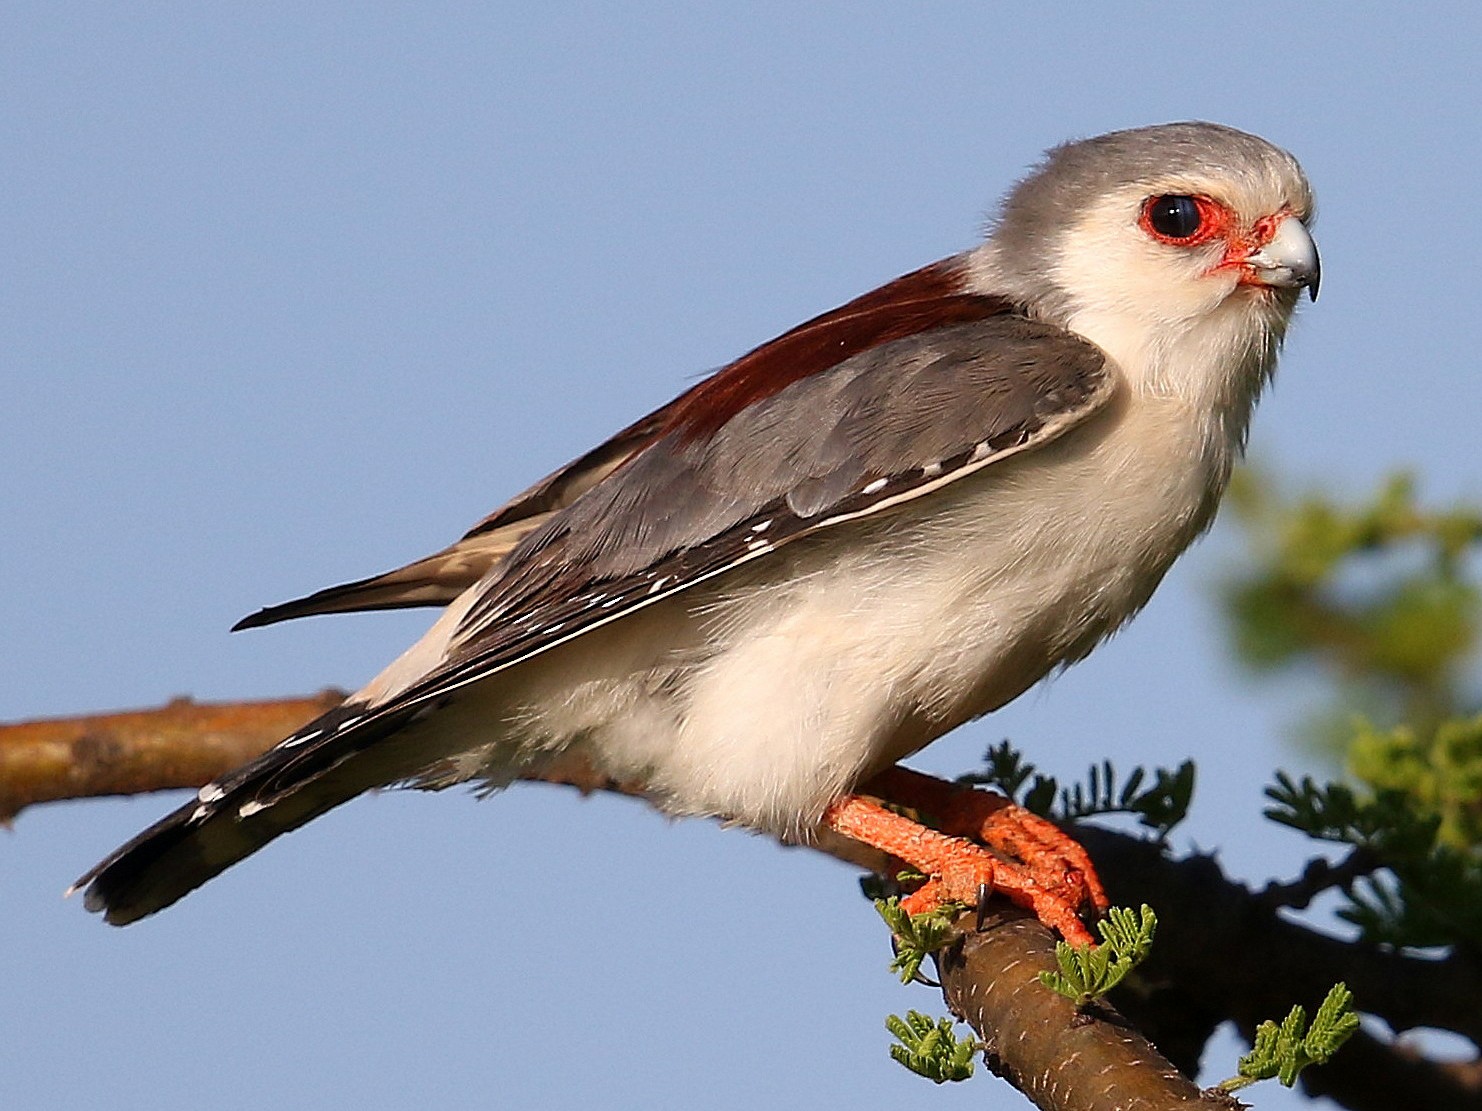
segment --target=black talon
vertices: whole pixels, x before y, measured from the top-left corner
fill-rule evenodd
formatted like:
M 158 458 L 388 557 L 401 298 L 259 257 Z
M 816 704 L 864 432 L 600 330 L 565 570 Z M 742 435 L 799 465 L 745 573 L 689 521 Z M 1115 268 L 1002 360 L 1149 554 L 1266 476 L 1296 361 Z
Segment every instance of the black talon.
M 918 967 L 910 982 L 933 988 L 941 988 L 941 983 L 925 976 L 920 972 Z M 890 941 L 893 956 L 899 956 L 900 948 L 897 938 L 892 934 Z
M 976 923 L 976 931 L 981 932 L 984 928 L 988 910 L 988 901 L 992 893 L 992 887 L 986 883 L 981 883 L 978 888 Z

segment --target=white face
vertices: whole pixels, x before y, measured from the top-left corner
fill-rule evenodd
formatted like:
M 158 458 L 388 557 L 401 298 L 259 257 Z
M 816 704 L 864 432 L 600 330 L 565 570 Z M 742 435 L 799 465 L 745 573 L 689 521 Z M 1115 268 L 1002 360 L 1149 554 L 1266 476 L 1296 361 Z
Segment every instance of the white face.
M 1176 331 L 1222 309 L 1241 307 L 1273 323 L 1286 321 L 1303 286 L 1315 286 L 1318 256 L 1303 221 L 1311 217 L 1311 195 L 1299 174 L 1175 175 L 1119 188 L 1097 199 L 1061 237 L 1052 277 L 1073 306 L 1072 313 L 1131 317 Z
M 1231 443 L 1241 440 L 1253 401 L 1273 369 L 1276 353 L 1303 287 L 1314 289 L 1318 272 L 1317 251 L 1303 221 L 1313 209 L 1305 181 L 1293 167 L 1291 173 L 1171 174 L 1106 191 L 1087 205 L 1052 245 L 1050 279 L 1062 299 L 1063 324 L 1102 347 L 1122 368 L 1133 388 L 1141 393 L 1180 396 L 1211 415 Z
M 1254 400 L 1268 377 L 1302 287 L 1316 294 L 1318 254 L 1306 226 L 1313 216 L 1312 192 L 1295 158 L 1256 136 L 1211 123 L 1188 122 L 1117 132 L 1057 148 L 1009 196 L 990 237 L 968 260 L 969 287 L 1017 299 L 1042 320 L 1065 327 L 1097 345 L 1119 366 L 1129 385 L 1140 394 L 1180 397 L 1207 414 L 1229 442 L 1239 443 Z

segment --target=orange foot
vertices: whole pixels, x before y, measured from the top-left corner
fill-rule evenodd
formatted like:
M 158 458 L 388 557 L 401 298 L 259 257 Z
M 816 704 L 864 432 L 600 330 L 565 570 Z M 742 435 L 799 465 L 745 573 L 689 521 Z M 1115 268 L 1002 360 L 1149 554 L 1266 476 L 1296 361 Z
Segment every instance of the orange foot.
M 922 914 L 950 901 L 976 905 L 985 893 L 997 891 L 1029 910 L 1073 945 L 1091 945 L 1094 941 L 1078 916 L 1084 904 L 1101 914 L 1109 904 L 1085 849 L 1052 824 L 998 794 L 959 786 L 902 768 L 893 768 L 873 778 L 863 789 L 897 804 L 932 815 L 941 832 L 904 817 L 871 800 L 854 794 L 835 801 L 826 811 L 822 822 L 833 830 L 895 856 L 929 877 L 927 883 L 901 901 L 908 914 Z

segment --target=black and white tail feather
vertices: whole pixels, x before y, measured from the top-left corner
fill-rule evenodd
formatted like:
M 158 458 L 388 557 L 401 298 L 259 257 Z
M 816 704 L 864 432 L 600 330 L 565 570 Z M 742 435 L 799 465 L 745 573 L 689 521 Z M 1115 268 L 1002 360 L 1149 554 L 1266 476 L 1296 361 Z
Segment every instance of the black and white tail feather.
M 254 760 L 201 788 L 196 797 L 136 836 L 79 879 L 67 893 L 86 887 L 84 906 L 92 912 L 103 912 L 108 923 L 122 926 L 164 908 L 269 842 L 366 791 L 410 776 L 425 765 L 428 756 L 388 742 L 426 707 L 407 707 L 390 713 L 368 714 L 363 706 L 346 704 L 332 709 Z

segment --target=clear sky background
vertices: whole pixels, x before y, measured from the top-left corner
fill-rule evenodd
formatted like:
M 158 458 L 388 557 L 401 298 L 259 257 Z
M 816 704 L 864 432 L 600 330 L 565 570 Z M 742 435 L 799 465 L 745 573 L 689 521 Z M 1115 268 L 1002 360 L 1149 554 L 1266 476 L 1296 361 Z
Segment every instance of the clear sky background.
M 1319 194 L 1323 299 L 1302 313 L 1252 439 L 1255 455 L 1298 479 L 1361 492 L 1396 465 L 1417 467 L 1432 498 L 1477 495 L 1482 218 L 1478 195 L 1480 6 L 1322 4 L 1007 5 L 976 2 L 886 7 L 854 4 L 10 4 L 0 18 L 0 719 L 356 687 L 426 626 L 425 613 L 324 618 L 228 637 L 231 621 L 263 605 L 393 566 L 443 545 L 507 496 L 749 347 L 888 278 L 971 244 L 997 199 L 1049 144 L 1118 127 L 1202 117 L 1257 131 L 1299 154 Z M 631 802 L 524 787 L 482 804 L 459 792 L 365 798 L 286 838 L 154 920 L 117 932 L 59 895 L 81 870 L 180 800 L 162 797 L 44 806 L 0 836 L 0 1100 L 6 1108 L 665 1107 L 1022 1106 L 991 1078 L 937 1091 L 887 1060 L 886 1013 L 943 1007 L 935 993 L 894 983 L 884 930 L 838 864 L 703 822 L 672 823 Z M 1310 847 L 1256 817 L 1272 768 L 1313 766 L 1281 739 L 1302 705 L 1302 683 L 1257 687 L 1234 675 L 1209 595 L 1233 547 L 1219 531 L 1175 570 L 1144 616 L 1083 666 L 921 755 L 918 766 L 955 774 L 1003 735 L 1062 776 L 1109 755 L 1124 765 L 1198 758 L 1202 789 L 1178 845 L 1217 849 L 1229 870 L 1254 882 L 1295 873 Z M 1211 1047 L 1207 1080 L 1232 1072 L 1236 1043 Z M 1292 1107 L 1283 1092 L 1259 1091 L 1259 1107 Z

